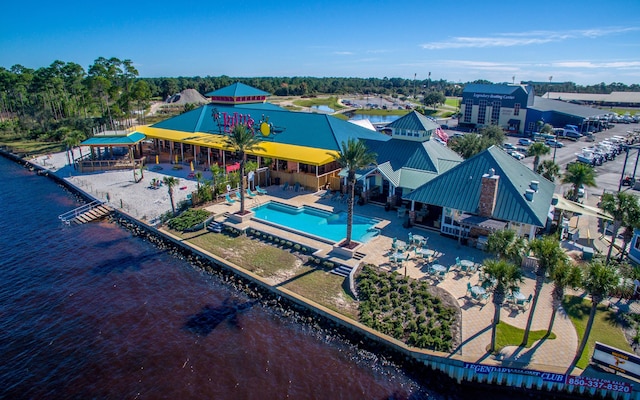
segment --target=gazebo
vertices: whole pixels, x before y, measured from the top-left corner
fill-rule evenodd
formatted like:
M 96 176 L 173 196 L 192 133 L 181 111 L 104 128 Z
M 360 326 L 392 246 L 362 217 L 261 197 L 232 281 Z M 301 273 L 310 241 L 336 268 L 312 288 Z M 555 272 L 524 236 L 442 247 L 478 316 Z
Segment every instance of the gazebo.
M 145 162 L 141 146 L 136 152 L 136 147 L 145 139 L 145 135 L 139 132 L 133 132 L 129 133 L 117 131 L 108 131 L 103 134 L 94 136 L 82 142 L 80 146 L 89 146 L 91 151 L 88 155 L 83 156 L 77 160 L 79 172 L 86 172 L 110 170 L 133 169 L 143 166 Z

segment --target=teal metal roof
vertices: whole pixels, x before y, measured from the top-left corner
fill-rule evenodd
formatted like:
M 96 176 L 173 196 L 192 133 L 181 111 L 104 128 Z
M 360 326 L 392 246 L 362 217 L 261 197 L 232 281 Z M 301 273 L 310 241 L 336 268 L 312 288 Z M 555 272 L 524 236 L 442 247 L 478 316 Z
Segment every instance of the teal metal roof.
M 215 110 L 219 116 L 219 121 L 223 123 L 225 113 L 229 118 L 235 114 L 249 116 L 257 127 L 262 120 L 267 118 L 272 127 L 273 134 L 263 140 L 272 142 L 330 150 L 340 151 L 342 141 L 347 142 L 349 138 L 363 139 L 372 142 L 384 142 L 390 139 L 387 135 L 367 129 L 329 115 L 312 113 L 294 112 L 275 106 L 269 107 L 261 104 L 245 104 L 241 106 L 213 104 L 209 104 L 152 125 L 152 127 L 192 133 L 198 132 L 216 134 L 223 132 L 224 127 L 219 126 L 212 116 Z
M 116 135 L 94 136 L 82 142 L 81 145 L 86 146 L 103 146 L 107 147 L 112 146 L 129 146 L 137 143 L 145 139 L 147 137 L 145 135 L 139 132 L 133 132 L 127 135 Z
M 470 213 L 477 213 L 480 195 L 481 183 L 481 177 L 492 169 L 500 176 L 495 207 L 492 218 L 507 221 L 511 221 L 539 226 L 545 226 L 555 186 L 552 182 L 537 174 L 501 149 L 493 145 L 488 149 L 461 163 L 446 172 L 441 174 L 404 197 L 406 199 L 428 204 L 446 207 Z M 538 189 L 531 202 L 525 198 L 525 193 L 529 186 L 531 181 L 539 181 Z
M 263 91 L 239 82 L 233 84 L 211 92 L 205 94 L 205 96 L 211 96 L 209 97 L 218 96 L 236 97 L 249 96 L 270 96 L 270 93 Z
M 431 140 L 420 142 L 398 138 L 393 138 L 386 142 L 367 142 L 368 149 L 377 154 L 378 169 L 394 186 L 406 188 L 413 190 L 460 163 L 463 159 L 450 149 L 435 141 Z
M 404 129 L 414 131 L 429 131 L 437 129 L 439 125 L 435 122 L 415 110 L 394 121 L 387 125 L 385 128 Z

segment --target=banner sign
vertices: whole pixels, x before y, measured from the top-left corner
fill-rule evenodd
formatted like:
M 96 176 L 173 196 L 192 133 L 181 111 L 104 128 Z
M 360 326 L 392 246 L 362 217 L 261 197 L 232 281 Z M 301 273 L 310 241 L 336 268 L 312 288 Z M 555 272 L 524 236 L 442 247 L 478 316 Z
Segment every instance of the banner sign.
M 499 373 L 525 375 L 538 377 L 544 381 L 577 386 L 581 386 L 598 389 L 628 393 L 632 391 L 633 385 L 627 382 L 579 376 L 574 376 L 562 374 L 525 369 L 486 365 L 471 363 L 464 363 L 465 368 L 473 369 L 476 373 L 480 374 Z
M 598 342 L 596 342 L 595 348 L 592 360 L 596 363 L 622 373 L 636 378 L 640 378 L 640 358 L 635 355 Z
M 465 363 L 463 367 L 474 369 L 476 373 L 485 374 L 492 373 L 499 373 L 514 374 L 534 376 L 541 378 L 543 381 L 547 381 L 560 383 L 564 383 L 566 379 L 566 374 L 561 374 L 531 370 L 497 366 L 485 365 L 470 363 Z

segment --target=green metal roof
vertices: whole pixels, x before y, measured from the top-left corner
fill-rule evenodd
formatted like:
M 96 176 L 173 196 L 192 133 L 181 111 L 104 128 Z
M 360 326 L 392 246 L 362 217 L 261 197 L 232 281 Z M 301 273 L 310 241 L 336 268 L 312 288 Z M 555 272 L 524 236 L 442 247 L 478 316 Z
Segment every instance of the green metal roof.
M 94 136 L 82 142 L 81 145 L 86 146 L 102 146 L 106 147 L 115 146 L 129 146 L 137 143 L 145 139 L 147 137 L 145 135 L 139 132 L 133 132 L 126 135 L 114 135 Z
M 430 119 L 415 110 L 394 121 L 387 125 L 385 128 L 404 129 L 414 131 L 429 131 L 437 129 L 439 125 L 434 121 Z
M 270 93 L 263 91 L 239 82 L 233 84 L 211 92 L 205 94 L 205 96 L 211 96 L 209 97 L 220 96 L 232 97 L 255 96 L 270 96 Z
M 373 142 L 386 141 L 390 139 L 387 135 L 367 129 L 329 115 L 312 113 L 294 112 L 275 106 L 266 106 L 262 104 L 245 104 L 240 106 L 213 104 L 208 104 L 177 116 L 155 124 L 151 127 L 173 130 L 183 132 L 221 134 L 221 128 L 212 116 L 215 109 L 219 116 L 219 121 L 223 124 L 223 113 L 230 117 L 235 114 L 249 116 L 257 127 L 262 120 L 267 118 L 275 133 L 263 139 L 266 141 L 336 151 L 340 151 L 342 141 L 347 142 L 349 138 L 364 139 Z
M 488 149 L 461 163 L 416 189 L 403 198 L 422 203 L 446 207 L 470 213 L 477 213 L 480 195 L 481 183 L 481 177 L 492 169 L 500 176 L 495 207 L 492 218 L 507 221 L 511 221 L 539 226 L 545 226 L 554 190 L 555 184 L 537 174 L 501 149 L 493 145 Z M 530 181 L 539 181 L 538 190 L 533 197 L 533 202 L 525 198 L 525 191 L 530 188 Z

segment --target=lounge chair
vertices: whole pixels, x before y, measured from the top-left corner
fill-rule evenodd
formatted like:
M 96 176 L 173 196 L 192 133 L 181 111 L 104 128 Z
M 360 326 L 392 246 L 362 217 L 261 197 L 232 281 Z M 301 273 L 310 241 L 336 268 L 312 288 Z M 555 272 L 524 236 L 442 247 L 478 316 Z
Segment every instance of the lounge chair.
M 251 198 L 257 197 L 256 196 L 256 194 L 252 192 L 250 188 L 247 188 L 246 191 L 247 195 Z
M 289 187 L 289 183 L 287 182 L 286 181 L 282 187 L 282 190 L 286 191 Z
M 342 194 L 338 191 L 336 191 L 336 193 L 331 197 L 331 201 L 335 201 L 339 199 L 341 195 Z
M 300 183 L 298 182 L 296 182 L 294 186 L 294 191 L 296 192 L 300 191 Z
M 259 186 L 255 186 L 257 187 L 255 188 L 257 193 L 260 194 L 266 194 L 268 193 L 267 190 L 263 189 Z
M 230 193 L 227 193 L 225 196 L 226 202 L 230 205 L 236 202 L 237 201 L 232 198 L 231 199 Z
M 325 190 L 325 192 L 319 197 L 322 199 L 327 199 L 331 197 L 331 191 L 329 190 Z

